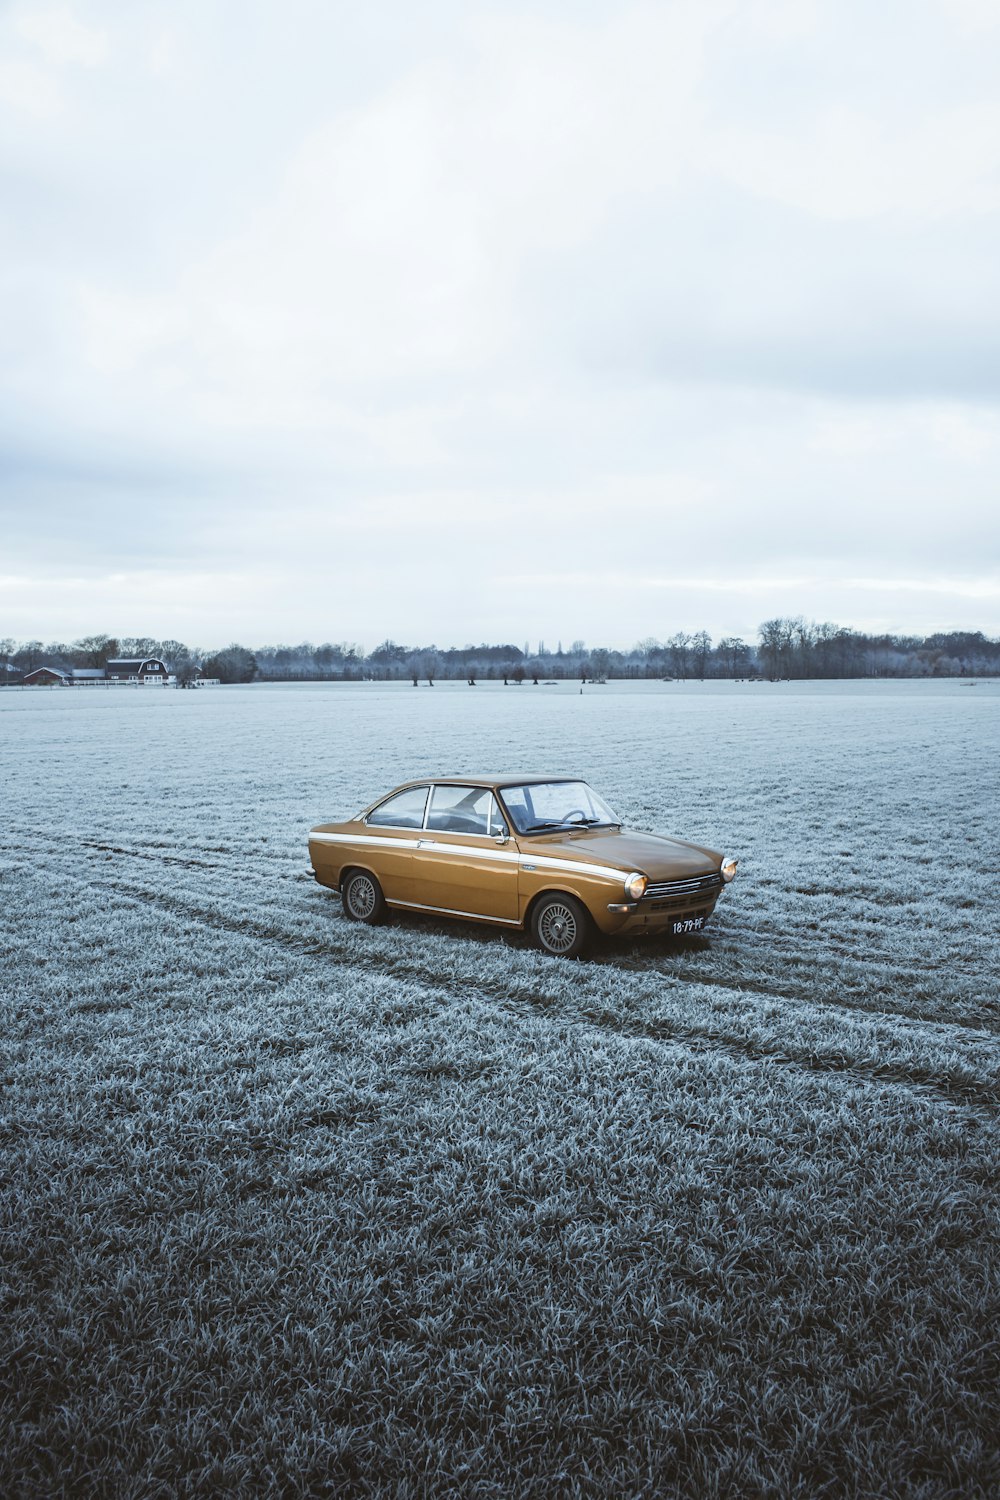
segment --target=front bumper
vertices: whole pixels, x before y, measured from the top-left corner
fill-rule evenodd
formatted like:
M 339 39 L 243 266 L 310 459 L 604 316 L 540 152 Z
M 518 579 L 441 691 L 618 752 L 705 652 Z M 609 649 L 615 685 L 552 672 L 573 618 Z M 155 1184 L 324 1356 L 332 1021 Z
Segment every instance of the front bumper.
M 610 934 L 638 935 L 644 933 L 657 936 L 679 936 L 700 931 L 707 923 L 715 908 L 719 892 L 709 896 L 663 900 L 645 898 L 637 902 L 614 902 L 607 905 L 607 918 L 599 925 Z

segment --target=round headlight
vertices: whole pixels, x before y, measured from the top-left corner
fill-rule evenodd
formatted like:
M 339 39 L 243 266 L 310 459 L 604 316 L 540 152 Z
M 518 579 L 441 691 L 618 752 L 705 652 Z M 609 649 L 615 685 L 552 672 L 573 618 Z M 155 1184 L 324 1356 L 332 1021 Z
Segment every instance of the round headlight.
M 739 861 L 735 859 L 725 859 L 722 863 L 720 872 L 724 882 L 728 883 L 732 881 L 736 874 Z
M 636 901 L 641 899 L 645 892 L 647 884 L 647 877 L 640 873 L 633 873 L 625 878 L 625 891 L 629 898 Z

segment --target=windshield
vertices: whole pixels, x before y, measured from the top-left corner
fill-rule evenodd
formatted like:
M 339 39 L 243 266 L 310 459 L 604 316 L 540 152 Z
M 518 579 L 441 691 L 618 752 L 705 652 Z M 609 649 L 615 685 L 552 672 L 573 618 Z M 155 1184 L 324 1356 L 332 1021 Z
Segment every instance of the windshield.
M 620 826 L 620 820 L 595 792 L 583 781 L 560 781 L 528 784 L 501 788 L 500 793 L 518 833 L 522 834 L 559 828 L 606 826 Z

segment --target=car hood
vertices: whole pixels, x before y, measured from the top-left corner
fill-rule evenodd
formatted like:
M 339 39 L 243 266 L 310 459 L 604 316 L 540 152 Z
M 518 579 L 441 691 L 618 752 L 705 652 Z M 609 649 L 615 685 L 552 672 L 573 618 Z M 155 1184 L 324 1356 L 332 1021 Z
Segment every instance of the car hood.
M 532 853 L 587 863 L 609 864 L 627 873 L 635 871 L 647 874 L 651 879 L 673 879 L 718 871 L 722 856 L 719 852 L 665 835 L 608 829 L 593 830 L 518 837 L 518 843 L 522 856 L 529 861 Z

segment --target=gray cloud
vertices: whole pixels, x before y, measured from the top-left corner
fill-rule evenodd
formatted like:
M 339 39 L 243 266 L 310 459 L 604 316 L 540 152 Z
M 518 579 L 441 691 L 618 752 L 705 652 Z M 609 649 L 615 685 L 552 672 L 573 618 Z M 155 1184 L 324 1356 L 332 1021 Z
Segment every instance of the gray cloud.
M 342 8 L 304 2 L 232 16 L 191 4 L 121 8 L 95 0 L 74 6 L 10 5 L 0 12 L 0 174 L 7 208 L 0 230 L 0 503 L 4 510 L 0 629 L 69 634 L 99 627 L 198 637 L 392 633 L 422 639 L 579 635 L 621 643 L 686 626 L 750 630 L 763 612 L 815 613 L 856 623 L 1000 628 L 1000 560 L 993 514 L 999 469 L 1000 27 L 977 0 L 880 7 L 767 0 L 652 6 Z M 335 601 L 324 577 L 341 562 Z

